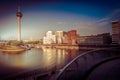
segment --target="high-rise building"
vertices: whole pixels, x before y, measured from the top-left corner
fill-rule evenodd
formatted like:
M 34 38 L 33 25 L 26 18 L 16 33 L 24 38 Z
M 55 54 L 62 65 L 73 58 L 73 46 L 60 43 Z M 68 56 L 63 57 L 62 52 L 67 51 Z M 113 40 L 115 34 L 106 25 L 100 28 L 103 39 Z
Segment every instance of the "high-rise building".
M 58 44 L 62 44 L 63 43 L 63 39 L 64 33 L 63 31 L 57 31 L 55 32 L 56 40 L 57 45 Z
M 18 41 L 21 41 L 21 20 L 22 14 L 20 10 L 20 6 L 19 5 L 18 10 L 16 14 L 18 21 Z
M 120 23 L 117 21 L 113 21 L 112 24 L 112 43 L 115 44 L 120 44 Z

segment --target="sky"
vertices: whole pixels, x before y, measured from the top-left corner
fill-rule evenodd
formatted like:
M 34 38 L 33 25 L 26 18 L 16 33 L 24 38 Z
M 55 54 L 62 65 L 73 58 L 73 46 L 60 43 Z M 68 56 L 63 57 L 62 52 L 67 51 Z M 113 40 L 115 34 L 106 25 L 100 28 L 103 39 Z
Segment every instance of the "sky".
M 21 36 L 23 40 L 31 40 L 29 39 L 37 40 L 43 38 L 44 35 L 45 37 L 45 33 L 50 30 L 53 31 L 68 31 L 73 29 L 78 31 L 77 32 L 80 36 L 91 35 L 92 35 L 111 32 L 111 22 L 115 20 L 120 20 L 120 1 L 118 0 L 0 0 L 0 39 L 4 40 L 17 39 L 17 20 L 16 13 L 19 5 L 20 5 L 21 11 L 21 12 L 23 15 L 21 19 Z

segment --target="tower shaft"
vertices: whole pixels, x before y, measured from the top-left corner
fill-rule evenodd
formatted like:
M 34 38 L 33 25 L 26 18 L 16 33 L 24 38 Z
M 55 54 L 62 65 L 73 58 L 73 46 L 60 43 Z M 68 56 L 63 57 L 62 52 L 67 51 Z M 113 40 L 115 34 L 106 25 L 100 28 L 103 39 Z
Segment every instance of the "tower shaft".
M 18 41 L 21 41 L 21 18 L 19 17 L 17 17 L 18 21 Z
M 20 11 L 20 7 L 18 7 L 18 11 L 16 15 L 17 16 L 18 24 L 18 41 L 21 41 L 21 21 L 22 13 Z

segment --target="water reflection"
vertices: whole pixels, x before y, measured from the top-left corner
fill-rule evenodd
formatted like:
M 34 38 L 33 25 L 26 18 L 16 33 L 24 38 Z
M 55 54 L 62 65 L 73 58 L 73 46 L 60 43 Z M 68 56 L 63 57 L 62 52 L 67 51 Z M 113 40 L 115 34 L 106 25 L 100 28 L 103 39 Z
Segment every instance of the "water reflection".
M 56 67 L 56 69 L 60 69 L 65 65 L 71 60 L 78 55 L 78 50 L 69 50 L 61 49 L 49 48 L 37 49 L 33 48 L 33 49 L 23 52 L 19 53 L 20 54 L 10 53 L 6 53 L 0 52 L 0 68 L 1 66 L 0 72 L 0 76 L 4 73 L 1 73 L 2 70 L 6 75 L 7 72 L 6 71 L 9 67 L 9 74 L 7 75 L 9 75 L 13 72 L 13 68 L 16 72 L 20 72 L 20 71 L 22 72 L 24 70 L 32 70 L 38 68 L 42 70 L 47 70 L 45 69 L 49 70 Z M 4 68 L 7 68 L 3 70 L 2 69 L 1 65 L 2 67 L 4 64 Z M 18 70 L 19 69 L 21 70 Z

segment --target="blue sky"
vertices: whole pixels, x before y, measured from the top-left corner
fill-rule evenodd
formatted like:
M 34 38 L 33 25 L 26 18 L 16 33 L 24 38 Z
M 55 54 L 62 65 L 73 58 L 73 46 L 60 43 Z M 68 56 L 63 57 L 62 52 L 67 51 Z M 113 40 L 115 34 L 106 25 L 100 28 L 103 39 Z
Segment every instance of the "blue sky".
M 17 6 L 20 5 L 21 5 L 21 11 L 23 15 L 23 16 L 21 19 L 21 25 L 22 39 L 26 39 L 29 40 L 30 38 L 35 39 L 39 39 L 43 37 L 48 30 L 56 31 L 59 30 L 68 31 L 72 29 L 76 29 L 79 35 L 80 33 L 81 37 L 83 35 L 87 35 L 98 34 L 107 32 L 111 32 L 111 21 L 114 20 L 119 20 L 120 18 L 120 4 L 119 0 L 103 0 L 105 1 L 99 0 L 75 0 L 65 1 L 60 0 L 56 1 L 52 0 L 53 1 L 44 0 L 46 1 L 36 0 L 10 0 L 2 0 L 0 4 L 0 33 L 1 39 L 17 39 L 17 16 L 16 18 Z

